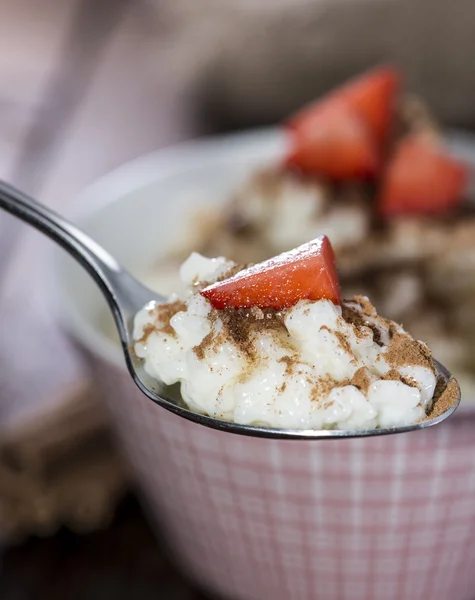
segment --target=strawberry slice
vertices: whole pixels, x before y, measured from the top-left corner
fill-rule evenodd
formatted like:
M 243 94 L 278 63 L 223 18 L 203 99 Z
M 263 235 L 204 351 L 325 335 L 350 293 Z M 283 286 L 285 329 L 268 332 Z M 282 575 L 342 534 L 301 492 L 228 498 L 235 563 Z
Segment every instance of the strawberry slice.
M 434 215 L 446 212 L 460 204 L 468 176 L 467 168 L 455 159 L 444 154 L 443 150 L 427 139 L 415 136 L 409 136 L 400 143 L 383 179 L 378 205 L 380 214 L 385 217 L 407 214 L 419 214 Z
M 340 93 L 343 100 L 347 102 L 370 128 L 376 140 L 383 146 L 386 142 L 391 132 L 396 109 L 396 102 L 401 83 L 401 75 L 394 67 L 380 67 L 365 74 L 344 86 Z
M 374 177 L 379 170 L 384 149 L 392 129 L 400 80 L 398 71 L 390 67 L 382 67 L 373 70 L 344 85 L 317 102 L 310 105 L 291 118 L 286 124 L 291 136 L 291 150 L 285 161 L 287 167 L 297 168 L 306 173 L 312 173 L 338 180 Z
M 370 179 L 378 172 L 380 160 L 379 153 L 367 127 L 351 110 L 346 108 L 336 109 L 330 107 L 321 111 L 321 120 L 319 124 L 312 128 L 297 130 L 292 134 L 293 140 L 291 149 L 285 160 L 286 167 L 298 170 L 303 173 L 321 175 L 337 181 L 352 179 Z
M 398 70 L 392 67 L 386 66 L 373 69 L 351 80 L 319 100 L 305 107 L 287 122 L 286 126 L 292 130 L 299 131 L 320 126 L 322 112 L 329 106 L 340 109 L 344 107 L 353 111 L 369 129 L 375 140 L 382 143 L 386 140 L 390 132 L 396 109 L 396 101 L 401 82 L 401 76 Z
M 337 304 L 341 304 L 341 298 L 334 254 L 331 244 L 326 236 L 322 236 L 293 250 L 243 270 L 230 278 L 211 285 L 200 292 L 216 309 L 235 308 L 248 308 L 252 307 L 280 309 L 292 306 L 302 299 L 316 300 L 328 299 Z

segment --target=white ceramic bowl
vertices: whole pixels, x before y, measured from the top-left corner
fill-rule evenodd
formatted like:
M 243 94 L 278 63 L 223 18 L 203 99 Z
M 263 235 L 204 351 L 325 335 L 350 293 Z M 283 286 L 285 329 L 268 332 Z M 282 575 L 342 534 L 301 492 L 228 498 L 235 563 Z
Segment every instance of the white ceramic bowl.
M 160 523 L 181 567 L 203 588 L 237 600 L 305 600 L 309 599 L 362 600 L 470 600 L 475 588 L 475 572 L 471 566 L 475 553 L 475 413 L 464 406 L 447 423 L 429 430 L 382 438 L 316 442 L 251 439 L 204 428 L 165 411 L 142 396 L 129 379 L 118 347 L 101 333 L 106 305 L 93 283 L 69 257 L 58 251 L 54 257 L 57 305 L 64 326 L 81 349 L 100 388 L 154 520 Z M 83 194 L 74 220 L 136 274 L 144 274 L 159 256 L 164 256 L 179 235 L 190 209 L 200 203 L 218 206 L 251 168 L 280 154 L 283 141 L 275 131 L 263 131 L 191 143 L 145 157 L 106 177 Z M 470 154 L 470 144 L 456 142 L 457 152 Z

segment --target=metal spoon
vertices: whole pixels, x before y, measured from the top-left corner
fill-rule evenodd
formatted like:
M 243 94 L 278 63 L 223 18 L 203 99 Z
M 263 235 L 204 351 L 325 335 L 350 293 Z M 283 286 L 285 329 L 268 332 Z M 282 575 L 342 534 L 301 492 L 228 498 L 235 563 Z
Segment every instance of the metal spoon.
M 130 351 L 133 345 L 132 330 L 133 319 L 137 312 L 150 301 L 164 302 L 166 298 L 145 287 L 134 278 L 107 252 L 98 244 L 78 228 L 53 211 L 35 201 L 6 183 L 0 181 L 0 207 L 36 228 L 68 251 L 89 273 L 101 289 L 112 311 L 119 334 L 127 366 L 134 381 L 141 391 L 152 400 L 164 408 L 184 418 L 218 430 L 258 437 L 297 439 L 313 439 L 363 437 L 408 432 L 438 424 L 454 413 L 460 402 L 460 394 L 456 402 L 445 412 L 439 416 L 412 425 L 387 429 L 376 429 L 361 431 L 331 430 L 305 430 L 277 429 L 232 423 L 199 414 L 188 410 L 182 400 L 177 386 L 166 386 L 148 376 L 144 370 L 141 361 Z M 450 373 L 437 362 L 439 373 L 447 383 Z

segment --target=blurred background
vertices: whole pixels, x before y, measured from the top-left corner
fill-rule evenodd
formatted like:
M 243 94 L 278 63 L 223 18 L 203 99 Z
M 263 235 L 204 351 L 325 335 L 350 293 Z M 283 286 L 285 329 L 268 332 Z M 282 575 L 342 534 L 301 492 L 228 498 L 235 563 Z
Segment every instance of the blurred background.
M 275 123 L 299 106 L 369 66 L 389 61 L 403 68 L 409 88 L 423 96 L 444 126 L 475 129 L 475 72 L 473 68 L 475 3 L 469 0 L 199 0 L 0 0 L 0 176 L 56 209 L 65 211 L 80 190 L 104 173 L 142 154 L 182 140 L 213 133 Z M 97 394 L 73 348 L 60 334 L 49 304 L 50 286 L 44 264 L 51 244 L 4 213 L 0 216 L 0 543 L 3 547 L 0 597 L 5 600 L 53 598 L 95 598 L 108 593 L 118 598 L 199 598 L 169 564 L 165 551 L 149 530 L 135 497 L 126 467 L 96 399 Z

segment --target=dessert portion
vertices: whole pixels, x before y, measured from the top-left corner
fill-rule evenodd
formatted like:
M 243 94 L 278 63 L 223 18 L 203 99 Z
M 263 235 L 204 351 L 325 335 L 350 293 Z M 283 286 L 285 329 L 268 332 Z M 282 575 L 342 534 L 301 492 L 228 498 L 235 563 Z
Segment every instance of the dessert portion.
M 475 310 L 473 301 L 475 289 L 475 207 L 465 197 L 468 175 L 467 167 L 447 153 L 437 124 L 421 101 L 404 93 L 401 74 L 393 67 L 381 67 L 366 73 L 305 108 L 284 124 L 288 142 L 287 153 L 280 162 L 252 174 L 219 214 L 210 216 L 203 228 L 201 242 L 194 246 L 200 253 L 211 256 L 228 256 L 240 263 L 259 262 L 323 234 L 330 236 L 337 258 L 343 295 L 368 294 L 385 315 L 403 324 L 416 336 L 427 341 L 439 358 L 457 377 L 469 396 L 475 396 Z
M 224 258 L 208 259 L 194 252 L 182 265 L 180 275 L 185 287 L 185 293 L 172 295 L 166 304 L 151 303 L 137 314 L 134 325 L 134 349 L 149 375 L 168 384 L 180 383 L 183 398 L 191 410 L 229 421 L 277 428 L 361 430 L 409 425 L 425 418 L 458 397 L 457 384 L 453 380 L 439 398 L 438 375 L 428 347 L 410 336 L 400 325 L 381 317 L 368 299 L 362 295 L 342 302 L 333 250 L 327 237 L 322 237 L 257 265 L 241 266 Z

